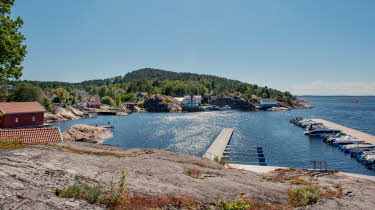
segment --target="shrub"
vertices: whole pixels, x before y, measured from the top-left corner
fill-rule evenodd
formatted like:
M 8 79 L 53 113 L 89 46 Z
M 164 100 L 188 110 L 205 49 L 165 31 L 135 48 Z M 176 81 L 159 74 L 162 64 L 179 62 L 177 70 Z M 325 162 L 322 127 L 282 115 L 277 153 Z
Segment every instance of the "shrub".
M 228 202 L 224 200 L 219 200 L 219 205 L 218 205 L 220 209 L 227 210 L 245 210 L 250 208 L 252 206 L 249 204 L 244 199 L 240 198 L 233 202 Z
M 90 203 L 95 203 L 97 202 L 100 195 L 101 195 L 101 191 L 100 187 L 96 186 L 91 186 L 87 184 L 75 183 L 75 184 L 68 187 L 67 189 L 63 190 L 57 190 L 56 193 L 59 197 L 66 198 L 74 198 L 86 200 Z
M 315 186 L 309 185 L 305 185 L 307 186 L 298 187 L 289 189 L 288 192 L 289 200 L 289 204 L 293 206 L 294 207 L 302 207 L 304 206 L 313 204 L 317 202 L 321 197 L 321 193 L 320 189 Z
M 224 158 L 215 157 L 214 160 L 216 162 L 224 166 L 225 165 L 227 164 L 227 160 Z

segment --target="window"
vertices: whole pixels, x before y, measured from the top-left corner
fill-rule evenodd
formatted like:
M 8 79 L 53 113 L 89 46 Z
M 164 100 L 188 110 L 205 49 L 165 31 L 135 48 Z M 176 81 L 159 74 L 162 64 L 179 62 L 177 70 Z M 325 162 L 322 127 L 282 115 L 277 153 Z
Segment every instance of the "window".
M 33 116 L 32 119 L 33 122 L 35 122 L 35 116 Z
M 15 122 L 18 123 L 19 121 L 19 119 L 17 118 L 15 118 Z

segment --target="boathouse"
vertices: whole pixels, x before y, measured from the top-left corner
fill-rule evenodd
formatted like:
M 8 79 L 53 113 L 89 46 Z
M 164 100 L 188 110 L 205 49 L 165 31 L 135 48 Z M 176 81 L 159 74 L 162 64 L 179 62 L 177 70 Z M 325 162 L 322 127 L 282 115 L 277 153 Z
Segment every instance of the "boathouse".
M 0 128 L 18 128 L 23 127 L 42 126 L 44 123 L 44 112 L 46 112 L 43 106 L 36 102 L 4 102 L 0 104 Z
M 125 103 L 126 108 L 130 110 L 134 110 L 136 105 L 137 104 L 133 101 L 129 101 Z
M 88 101 L 87 106 L 89 108 L 93 108 L 100 109 L 101 107 L 100 97 L 96 95 L 93 96 L 92 95 Z

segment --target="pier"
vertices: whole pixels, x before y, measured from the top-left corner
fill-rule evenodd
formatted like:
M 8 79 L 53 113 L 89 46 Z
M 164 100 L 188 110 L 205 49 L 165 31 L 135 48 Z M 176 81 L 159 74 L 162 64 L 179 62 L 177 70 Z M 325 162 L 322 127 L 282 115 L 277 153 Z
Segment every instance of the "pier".
M 211 160 L 213 160 L 216 158 L 220 159 L 223 158 L 226 148 L 233 134 L 234 130 L 235 129 L 229 128 L 224 128 L 219 135 L 212 144 L 203 156 Z
M 375 144 L 375 136 L 369 134 L 343 126 L 332 122 L 321 119 L 310 119 L 313 120 L 315 122 L 319 123 L 323 123 L 323 125 L 327 126 L 327 127 L 340 130 L 348 135 L 350 135 L 367 142 L 370 143 Z

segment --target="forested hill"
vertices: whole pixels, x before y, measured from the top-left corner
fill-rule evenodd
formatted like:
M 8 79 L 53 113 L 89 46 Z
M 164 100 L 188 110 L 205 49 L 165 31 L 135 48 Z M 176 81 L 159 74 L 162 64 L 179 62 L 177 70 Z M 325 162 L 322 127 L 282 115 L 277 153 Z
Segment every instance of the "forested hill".
M 289 92 L 282 92 L 271 88 L 254 85 L 243 82 L 210 75 L 205 75 L 190 73 L 180 73 L 156 69 L 146 68 L 127 73 L 124 77 L 120 76 L 108 79 L 98 80 L 90 80 L 78 83 L 52 82 L 28 81 L 24 81 L 40 87 L 45 91 L 52 92 L 58 88 L 62 88 L 66 90 L 73 96 L 79 90 L 84 90 L 88 91 L 92 94 L 98 94 L 102 96 L 108 96 L 113 98 L 117 98 L 128 93 L 140 91 L 156 94 L 163 94 L 176 97 L 192 93 L 198 95 L 202 95 L 205 99 L 212 95 L 219 96 L 225 96 L 229 94 L 234 94 L 241 95 L 243 98 L 250 99 L 252 95 L 264 98 L 275 98 L 280 101 L 288 101 L 294 98 Z

